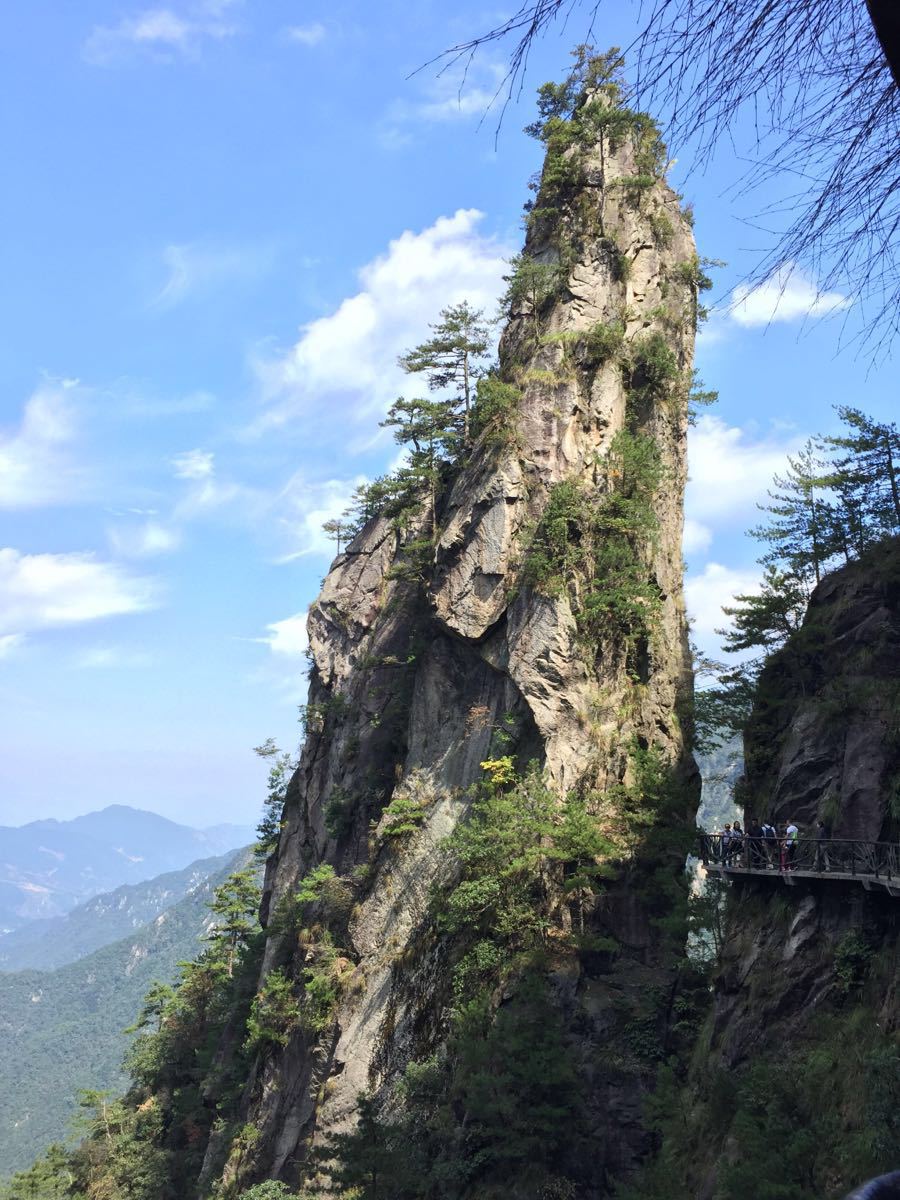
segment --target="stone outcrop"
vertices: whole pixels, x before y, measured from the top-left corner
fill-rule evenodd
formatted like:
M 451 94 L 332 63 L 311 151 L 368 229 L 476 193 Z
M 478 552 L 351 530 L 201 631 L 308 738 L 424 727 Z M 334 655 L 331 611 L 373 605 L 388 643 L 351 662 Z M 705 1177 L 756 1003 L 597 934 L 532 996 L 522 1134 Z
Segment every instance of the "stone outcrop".
M 289 792 L 280 846 L 267 871 L 264 913 L 275 914 L 312 866 L 329 862 L 355 892 L 346 941 L 354 965 L 329 1034 L 313 1045 L 301 1031 L 258 1063 L 244 1098 L 247 1118 L 260 1132 L 250 1151 L 232 1150 L 225 1179 L 297 1178 L 310 1144 L 352 1124 L 360 1091 L 386 1096 L 408 1062 L 432 1051 L 446 1033 L 449 1005 L 447 948 L 429 925 L 429 894 L 449 865 L 440 845 L 467 812 L 467 789 L 484 775 L 478 764 L 495 754 L 499 729 L 521 765 L 536 759 L 560 795 L 574 787 L 602 789 L 632 781 L 631 747 L 654 748 L 684 788 L 686 811 L 695 798 L 695 772 L 681 724 L 693 688 L 682 594 L 682 497 L 686 474 L 687 397 L 695 320 L 694 243 L 676 196 L 662 178 L 641 181 L 639 195 L 625 185 L 639 173 L 630 136 L 615 149 L 588 148 L 581 186 L 565 199 L 556 220 L 535 222 L 525 250 L 533 261 L 558 262 L 561 225 L 570 239 L 558 290 L 536 308 L 524 300 L 514 307 L 500 347 L 500 376 L 519 388 L 521 399 L 506 438 L 483 435 L 440 503 L 433 562 L 414 579 L 403 570 L 404 547 L 417 531 L 399 532 L 387 517 L 375 517 L 335 561 L 308 618 L 312 667 L 305 748 Z M 658 528 L 639 550 L 645 576 L 659 600 L 652 634 L 634 652 L 610 637 L 587 642 L 579 630 L 570 589 L 544 595 L 519 580 L 523 553 L 556 484 L 569 480 L 599 496 L 610 486 L 604 467 L 612 442 L 623 429 L 650 439 L 661 461 L 662 481 L 653 499 Z M 599 1181 L 630 1167 L 648 1143 L 639 1112 L 654 1066 L 611 1053 L 613 1036 L 650 992 L 667 995 L 673 979 L 659 949 L 660 937 L 634 886 L 633 861 L 610 892 L 602 919 L 624 947 L 616 968 L 593 974 L 573 955 L 559 962 L 553 980 L 568 1027 L 579 1026 L 578 1049 L 590 1085 L 590 1125 L 598 1131 L 587 1172 Z M 676 374 L 649 400 L 630 353 L 654 334 L 666 345 Z M 424 818 L 418 830 L 399 844 L 384 838 L 384 809 L 392 798 L 413 787 L 425 798 Z M 599 322 L 620 327 L 621 347 L 605 361 L 591 362 L 577 347 Z M 278 965 L 300 975 L 304 953 L 272 928 L 262 976 Z M 210 1148 L 208 1174 L 222 1148 Z

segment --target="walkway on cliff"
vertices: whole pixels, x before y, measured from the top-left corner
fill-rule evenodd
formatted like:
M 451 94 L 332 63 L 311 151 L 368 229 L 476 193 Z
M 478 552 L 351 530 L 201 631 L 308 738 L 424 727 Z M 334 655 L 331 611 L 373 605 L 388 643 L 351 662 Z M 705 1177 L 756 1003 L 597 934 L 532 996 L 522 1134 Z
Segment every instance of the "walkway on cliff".
M 737 849 L 720 835 L 700 833 L 700 862 L 706 870 L 726 878 L 754 877 L 780 881 L 790 887 L 800 881 L 814 879 L 825 882 L 851 882 L 861 884 L 866 890 L 881 889 L 900 899 L 900 844 L 839 839 L 802 839 L 794 843 L 793 855 L 783 854 L 777 842 L 768 842 L 764 839 L 742 838 Z

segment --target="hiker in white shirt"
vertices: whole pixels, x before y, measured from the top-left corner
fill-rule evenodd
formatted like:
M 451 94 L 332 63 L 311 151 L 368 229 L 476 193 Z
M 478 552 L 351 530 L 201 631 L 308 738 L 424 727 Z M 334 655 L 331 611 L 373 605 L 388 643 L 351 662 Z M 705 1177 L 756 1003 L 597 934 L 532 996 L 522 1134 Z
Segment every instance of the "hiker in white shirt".
M 785 832 L 785 869 L 790 870 L 794 868 L 794 863 L 799 833 L 797 826 L 793 819 L 789 823 Z

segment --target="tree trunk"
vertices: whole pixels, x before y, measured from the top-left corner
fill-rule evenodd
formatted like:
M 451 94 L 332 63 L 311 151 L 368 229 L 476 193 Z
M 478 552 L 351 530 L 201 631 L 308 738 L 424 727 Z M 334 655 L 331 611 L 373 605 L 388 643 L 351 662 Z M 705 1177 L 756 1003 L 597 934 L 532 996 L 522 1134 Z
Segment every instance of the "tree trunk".
M 464 446 L 469 449 L 470 443 L 470 388 L 468 358 L 468 352 L 464 352 L 463 357 L 464 393 Z
M 895 0 L 866 0 L 868 13 L 896 84 L 900 88 L 900 7 Z

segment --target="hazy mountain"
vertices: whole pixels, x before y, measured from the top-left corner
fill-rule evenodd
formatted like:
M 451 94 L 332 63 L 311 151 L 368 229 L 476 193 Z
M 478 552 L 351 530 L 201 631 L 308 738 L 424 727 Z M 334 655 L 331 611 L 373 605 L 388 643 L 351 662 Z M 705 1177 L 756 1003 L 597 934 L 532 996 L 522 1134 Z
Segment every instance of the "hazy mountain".
M 166 873 L 138 884 L 124 885 L 111 892 L 101 894 L 75 907 L 65 916 L 29 921 L 19 928 L 0 936 L 0 971 L 51 970 L 75 961 L 106 945 L 133 934 L 165 910 L 175 905 L 212 875 L 216 875 L 231 862 L 234 857 L 233 853 L 199 860 L 180 871 Z
M 122 1032 L 133 1020 L 150 985 L 156 980 L 171 981 L 177 976 L 177 963 L 196 957 L 202 934 L 212 921 L 207 905 L 213 890 L 243 858 L 240 854 L 227 857 L 217 871 L 196 885 L 190 893 L 133 934 L 54 971 L 0 972 L 0 1177 L 26 1165 L 52 1141 L 65 1138 L 71 1118 L 77 1110 L 79 1089 L 122 1090 L 126 1082 L 120 1066 L 130 1038 Z
M 255 837 L 252 828 L 233 825 L 218 825 L 208 829 L 194 829 L 155 814 L 120 804 L 66 821 L 38 820 L 19 827 L 0 827 L 0 930 L 12 930 L 29 920 L 62 916 L 84 900 L 127 884 L 136 884 L 170 871 L 179 871 L 202 857 L 215 856 L 248 844 Z

